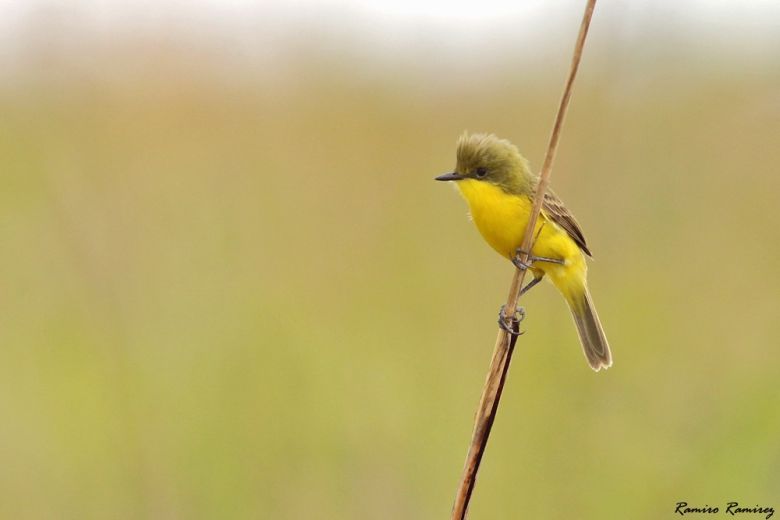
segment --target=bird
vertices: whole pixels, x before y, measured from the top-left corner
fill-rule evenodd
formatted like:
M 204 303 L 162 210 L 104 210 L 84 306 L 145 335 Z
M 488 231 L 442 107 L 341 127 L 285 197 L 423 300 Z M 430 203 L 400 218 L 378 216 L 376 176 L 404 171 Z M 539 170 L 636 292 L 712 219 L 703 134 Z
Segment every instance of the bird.
M 488 133 L 470 133 L 465 132 L 458 138 L 455 171 L 438 176 L 435 180 L 453 182 L 468 205 L 471 218 L 485 241 L 497 252 L 522 269 L 530 269 L 534 277 L 520 293 L 525 293 L 546 277 L 556 287 L 567 303 L 574 321 L 585 357 L 591 368 L 596 371 L 612 366 L 611 351 L 587 284 L 587 261 L 592 255 L 579 224 L 558 196 L 551 189 L 546 191 L 539 216 L 534 229 L 531 251 L 521 251 L 521 244 L 531 215 L 538 178 L 531 170 L 528 162 L 511 142 Z M 502 307 L 498 323 L 510 333 Z M 521 254 L 529 255 L 524 262 Z

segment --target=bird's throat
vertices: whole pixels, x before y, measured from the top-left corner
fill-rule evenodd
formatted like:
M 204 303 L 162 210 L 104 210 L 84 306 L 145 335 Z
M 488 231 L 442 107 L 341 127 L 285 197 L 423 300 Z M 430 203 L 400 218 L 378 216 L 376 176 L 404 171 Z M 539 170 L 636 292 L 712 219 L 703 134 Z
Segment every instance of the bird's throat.
M 532 204 L 528 197 L 509 194 L 500 187 L 488 182 L 466 179 L 457 182 L 457 187 L 467 202 L 472 219 L 483 237 L 493 249 L 508 258 L 512 258 L 516 249 L 520 246 L 528 221 Z

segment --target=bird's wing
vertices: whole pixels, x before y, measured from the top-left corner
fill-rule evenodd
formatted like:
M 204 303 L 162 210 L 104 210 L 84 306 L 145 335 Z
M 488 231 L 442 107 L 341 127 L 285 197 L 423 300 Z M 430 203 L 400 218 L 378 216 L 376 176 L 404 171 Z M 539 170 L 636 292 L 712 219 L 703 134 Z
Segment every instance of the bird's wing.
M 542 208 L 546 216 L 555 223 L 565 230 L 583 252 L 592 257 L 592 255 L 587 246 L 585 238 L 578 223 L 560 199 L 549 189 L 545 194 L 544 200 Z

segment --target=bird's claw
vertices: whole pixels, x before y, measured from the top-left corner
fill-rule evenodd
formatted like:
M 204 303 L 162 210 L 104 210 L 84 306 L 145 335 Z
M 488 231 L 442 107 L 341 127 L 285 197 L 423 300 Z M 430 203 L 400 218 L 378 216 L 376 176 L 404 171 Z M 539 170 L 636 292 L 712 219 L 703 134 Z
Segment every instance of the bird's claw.
M 506 314 L 505 309 L 506 305 L 502 305 L 499 312 L 498 323 L 499 327 L 510 335 L 516 337 L 523 334 L 525 332 L 519 331 L 519 324 L 525 317 L 525 311 L 523 307 L 516 308 L 511 317 L 511 325 L 510 323 L 510 319 Z
M 530 269 L 532 265 L 533 261 L 530 256 L 529 259 L 529 263 L 524 262 L 521 260 L 519 255 L 517 256 L 516 256 L 512 259 L 512 263 L 519 269 L 523 271 Z
M 512 260 L 512 263 L 519 269 L 524 271 L 531 268 L 534 263 L 539 262 L 544 262 L 560 264 L 565 264 L 565 260 L 547 257 L 534 256 L 521 248 L 517 248 L 515 251 L 515 255 Z M 527 260 L 524 262 L 521 258 L 524 254 Z

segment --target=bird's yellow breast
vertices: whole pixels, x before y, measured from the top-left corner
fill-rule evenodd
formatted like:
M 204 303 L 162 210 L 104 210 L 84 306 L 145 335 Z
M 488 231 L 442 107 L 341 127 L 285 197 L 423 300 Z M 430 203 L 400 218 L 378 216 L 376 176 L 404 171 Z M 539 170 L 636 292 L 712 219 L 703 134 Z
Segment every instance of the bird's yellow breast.
M 532 208 L 531 197 L 508 194 L 499 187 L 488 182 L 465 179 L 457 182 L 457 186 L 469 205 L 471 216 L 480 233 L 490 246 L 503 256 L 512 259 L 515 255 L 516 249 L 520 247 Z M 566 232 L 542 213 L 537 221 L 534 233 L 536 238 L 532 250 L 534 256 L 562 259 L 566 261 L 565 265 L 541 262 L 534 266 L 552 277 L 554 282 L 562 281 L 555 278 L 566 277 L 579 270 L 584 275 L 585 260 L 581 250 Z

